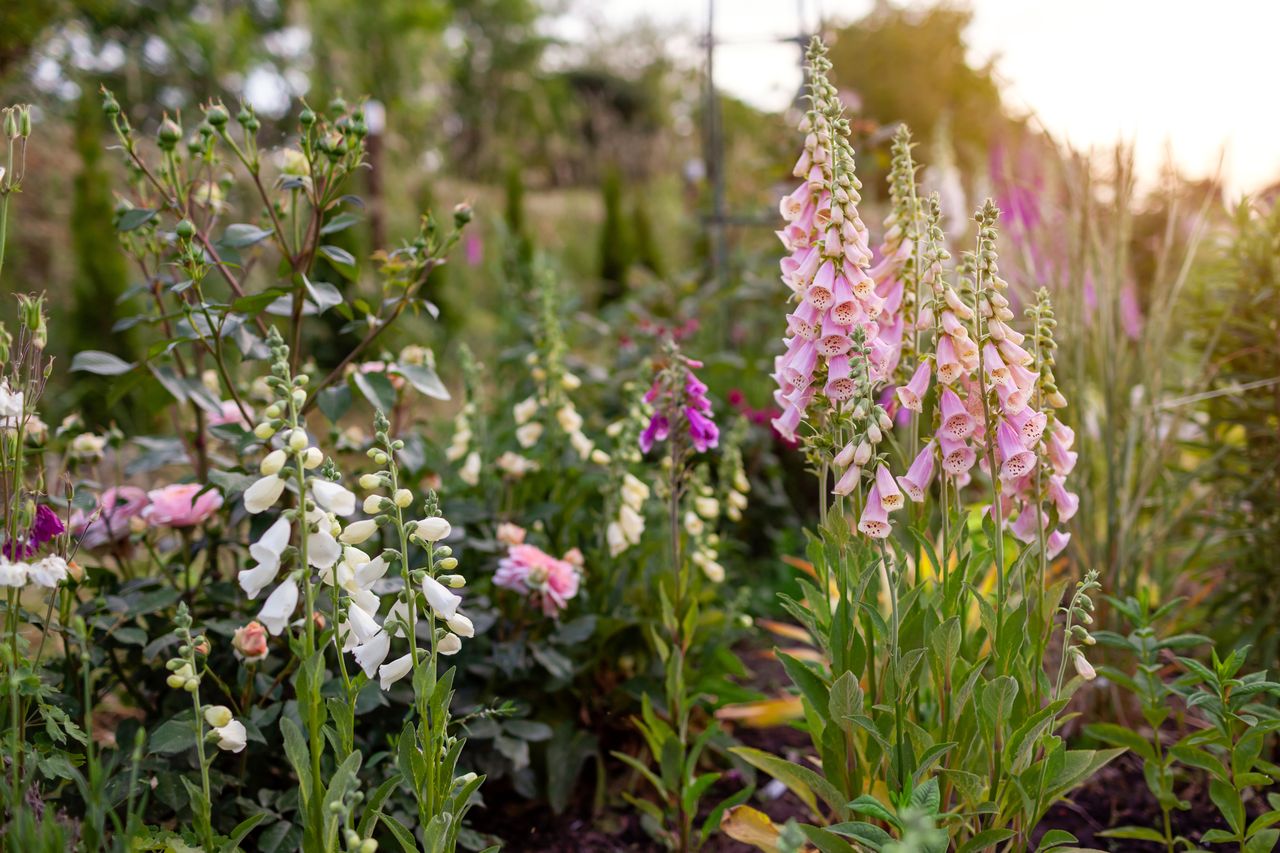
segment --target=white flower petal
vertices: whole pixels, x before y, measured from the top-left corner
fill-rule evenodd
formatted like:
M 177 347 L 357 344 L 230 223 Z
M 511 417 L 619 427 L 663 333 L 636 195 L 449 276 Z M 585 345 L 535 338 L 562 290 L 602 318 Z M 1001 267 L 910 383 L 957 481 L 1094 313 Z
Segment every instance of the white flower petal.
M 402 678 L 412 670 L 412 661 L 410 653 L 405 655 L 379 667 L 378 671 L 381 689 L 385 691 L 394 683 Z
M 391 638 L 385 631 L 379 631 L 366 642 L 361 644 L 353 650 L 353 656 L 368 678 L 373 678 L 389 653 Z
M 436 614 L 446 620 L 453 618 L 462 599 L 438 581 L 428 575 L 424 577 L 422 587 L 429 605 Z
M 252 514 L 258 514 L 274 506 L 281 496 L 285 487 L 285 480 L 275 474 L 271 474 L 262 477 L 256 481 L 244 492 L 243 499 L 246 511 Z
M 276 588 L 266 600 L 258 616 L 258 620 L 266 627 L 271 635 L 276 636 L 282 633 L 287 626 L 298 603 L 299 592 L 296 582 L 287 580 Z
M 356 496 L 341 484 L 313 477 L 310 481 L 310 488 L 318 506 L 343 517 L 351 515 L 355 511 L 356 503 Z

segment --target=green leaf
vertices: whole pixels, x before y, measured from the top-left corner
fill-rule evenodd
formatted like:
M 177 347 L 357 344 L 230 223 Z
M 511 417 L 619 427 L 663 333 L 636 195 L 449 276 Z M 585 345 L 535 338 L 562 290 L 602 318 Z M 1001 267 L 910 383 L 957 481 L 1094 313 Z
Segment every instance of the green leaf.
M 1268 829 L 1250 838 L 1243 846 L 1243 853 L 1270 853 L 1276 849 L 1277 844 L 1280 840 L 1280 829 Z
M 1064 830 L 1056 829 L 1052 829 L 1045 833 L 1041 838 L 1037 848 L 1038 851 L 1048 851 L 1052 848 L 1066 844 L 1078 844 L 1078 839 L 1073 834 Z
M 662 780 L 640 761 L 632 756 L 615 751 L 610 754 L 638 772 L 654 787 L 656 793 L 665 799 L 668 795 L 667 789 Z
M 116 230 L 120 232 L 127 232 L 138 228 L 150 221 L 158 215 L 158 210 L 141 208 L 132 208 L 122 213 L 116 223 Z
M 441 400 L 447 400 L 452 399 L 449 392 L 433 369 L 424 365 L 417 365 L 397 363 L 390 368 L 391 372 L 402 376 L 420 393 L 426 396 Z
M 356 387 L 375 409 L 388 413 L 394 409 L 396 401 L 396 392 L 390 381 L 383 373 L 363 373 L 357 369 L 352 375 L 352 380 Z
M 898 818 L 886 807 L 872 795 L 864 794 L 855 799 L 847 804 L 848 810 L 856 814 L 867 815 L 887 823 L 901 830 L 901 824 Z
M 418 845 L 412 834 L 404 825 L 394 818 L 379 811 L 378 818 L 387 827 L 400 845 L 404 853 L 418 853 Z
M 1089 724 L 1085 728 L 1085 734 L 1112 745 L 1123 746 L 1148 761 L 1155 761 L 1155 756 L 1153 748 L 1147 740 L 1128 728 L 1120 725 L 1108 723 Z
M 1230 785 L 1220 779 L 1210 779 L 1210 797 L 1237 836 L 1243 833 L 1246 821 L 1244 807 L 1239 793 Z
M 958 853 L 977 853 L 984 850 L 993 849 L 1000 843 L 1014 836 L 1016 833 L 1010 829 L 988 829 L 972 837 L 967 843 L 960 847 Z
M 220 242 L 224 245 L 236 249 L 249 247 L 269 237 L 274 233 L 273 229 L 262 229 L 252 224 L 239 223 L 228 226 Z
M 352 394 L 349 386 L 340 384 L 320 391 L 316 397 L 317 406 L 330 422 L 336 424 L 348 410 L 352 403 Z
M 524 719 L 512 719 L 504 722 L 501 726 L 510 734 L 525 741 L 534 742 L 540 742 L 552 738 L 553 731 L 551 727 L 545 723 Z
M 1165 843 L 1164 836 L 1154 829 L 1136 826 L 1125 826 L 1101 831 L 1098 835 L 1110 838 L 1149 841 L 1159 843 Z
M 267 816 L 267 812 L 260 812 L 247 818 L 237 825 L 232 831 L 222 849 L 226 853 L 232 853 L 239 849 L 240 842 Z
M 192 716 L 185 712 L 180 716 L 168 720 L 151 732 L 148 743 L 150 754 L 172 754 L 181 752 L 195 747 L 196 732 Z
M 304 274 L 303 281 L 308 295 L 317 308 L 317 313 L 322 314 L 330 308 L 337 306 L 344 301 L 341 291 L 335 285 L 321 281 L 313 282 Z
M 340 232 L 362 221 L 361 217 L 351 212 L 341 212 L 327 221 L 320 231 L 321 235 L 327 235 Z
M 326 244 L 319 247 L 318 253 L 325 258 L 347 279 L 354 279 L 356 275 L 356 259 L 346 250 L 336 245 Z
M 299 791 L 302 802 L 305 809 L 312 783 L 309 748 L 301 730 L 293 720 L 286 716 L 282 716 L 279 725 L 282 734 L 286 756 L 293 766 L 299 781 Z
M 135 364 L 124 360 L 110 353 L 93 350 L 83 350 L 74 355 L 70 370 L 88 372 L 99 375 L 114 376 L 126 373 L 134 368 Z
M 814 792 L 836 812 L 842 814 L 845 810 L 844 798 L 826 779 L 808 768 L 785 760 L 762 750 L 746 747 L 733 747 L 731 752 L 781 782 L 790 790 L 816 815 L 820 815 Z

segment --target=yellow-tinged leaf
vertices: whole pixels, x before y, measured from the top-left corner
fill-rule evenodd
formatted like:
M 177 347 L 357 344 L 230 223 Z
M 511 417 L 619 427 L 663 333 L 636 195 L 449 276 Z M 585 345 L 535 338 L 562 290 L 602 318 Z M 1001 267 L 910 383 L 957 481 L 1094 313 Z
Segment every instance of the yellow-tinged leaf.
M 804 559 L 787 555 L 782 555 L 783 562 L 793 567 L 798 569 L 816 579 L 817 577 L 816 571 L 812 563 Z
M 798 625 L 769 619 L 757 619 L 755 624 L 781 637 L 802 642 L 812 642 L 812 638 L 808 631 Z
M 793 647 L 773 650 L 763 653 L 765 657 L 776 659 L 778 651 L 798 659 L 812 662 L 825 663 L 827 660 L 826 656 L 818 650 L 808 647 Z
M 782 725 L 792 720 L 803 718 L 803 704 L 800 697 L 789 695 L 771 699 L 725 705 L 715 712 L 716 719 L 737 721 L 748 727 L 755 728 L 765 728 Z
M 766 814 L 745 805 L 738 805 L 729 809 L 722 815 L 720 827 L 725 834 L 737 841 L 751 845 L 767 853 L 779 853 L 779 845 L 780 831 Z

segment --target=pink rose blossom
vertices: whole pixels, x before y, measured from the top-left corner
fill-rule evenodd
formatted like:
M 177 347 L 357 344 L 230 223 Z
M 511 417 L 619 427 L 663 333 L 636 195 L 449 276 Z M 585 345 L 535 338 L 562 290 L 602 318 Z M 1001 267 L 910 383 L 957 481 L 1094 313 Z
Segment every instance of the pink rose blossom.
M 533 545 L 518 544 L 510 547 L 507 556 L 500 561 L 493 580 L 496 586 L 508 589 L 537 600 L 546 616 L 555 618 L 577 594 L 580 581 L 580 568 L 570 559 L 580 559 L 580 555 L 571 551 L 564 560 L 553 557 Z
M 71 528 L 73 533 L 80 538 L 80 548 L 93 549 L 111 542 L 122 540 L 131 532 L 130 521 L 141 514 L 149 502 L 147 493 L 140 488 L 128 485 L 109 488 L 104 491 L 99 498 L 96 511 L 88 514 L 78 510 L 71 516 Z
M 220 508 L 223 502 L 222 495 L 215 490 L 201 491 L 204 487 L 197 483 L 175 484 L 149 491 L 147 495 L 151 502 L 140 515 L 153 525 L 163 525 L 173 527 L 189 527 L 201 524 Z

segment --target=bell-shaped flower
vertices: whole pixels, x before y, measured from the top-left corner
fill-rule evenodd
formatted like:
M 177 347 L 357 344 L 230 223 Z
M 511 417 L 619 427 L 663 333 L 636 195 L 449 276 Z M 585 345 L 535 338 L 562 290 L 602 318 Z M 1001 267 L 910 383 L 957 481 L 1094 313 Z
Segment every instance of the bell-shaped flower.
M 249 514 L 258 514 L 274 506 L 283 493 L 286 481 L 277 474 L 270 474 L 260 478 L 247 488 L 243 495 L 244 507 Z
M 377 530 L 377 523 L 375 519 L 363 519 L 347 526 L 338 539 L 345 545 L 359 545 L 368 540 Z
M 886 512 L 893 512 L 902 508 L 905 504 L 904 498 L 887 466 L 882 463 L 876 469 L 875 486 L 882 506 Z
M 451 631 L 459 636 L 469 638 L 474 637 L 475 632 L 473 623 L 468 617 L 460 613 L 456 613 L 453 617 L 447 620 L 446 623 Z
M 941 426 L 938 435 L 956 441 L 967 439 L 974 433 L 976 422 L 956 393 L 950 388 L 943 388 L 941 395 Z
M 921 361 L 907 384 L 898 388 L 896 394 L 898 400 L 904 408 L 918 413 L 922 411 L 922 400 L 929 387 L 931 375 L 931 364 L 927 359 Z
M 1001 465 L 999 475 L 1002 480 L 1007 482 L 1016 480 L 1033 470 L 1036 460 L 1035 454 L 1025 448 L 1020 433 L 1007 420 L 1001 420 L 997 430 L 997 447 Z
M 247 743 L 247 731 L 243 723 L 234 719 L 222 726 L 211 728 L 217 739 L 217 746 L 220 750 L 238 753 L 244 749 Z
M 359 605 L 353 603 L 349 605 L 347 616 L 347 623 L 360 643 L 366 643 L 376 635 L 381 629 L 372 615 Z
M 250 599 L 255 599 L 262 590 L 274 582 L 279 570 L 281 554 L 288 545 L 291 529 L 289 521 L 282 516 L 268 529 L 258 541 L 250 545 L 250 556 L 258 562 L 253 568 L 242 571 L 237 575 L 240 584 Z
M 1049 489 L 1049 497 L 1054 503 L 1058 511 L 1058 519 L 1064 522 L 1069 521 L 1076 513 L 1079 506 L 1079 497 L 1065 488 L 1065 476 L 1050 476 Z
M 378 671 L 381 689 L 385 691 L 389 689 L 391 685 L 402 678 L 412 670 L 412 657 L 410 653 L 405 655 L 379 667 Z
M 385 660 L 390 650 L 391 639 L 388 632 L 379 630 L 369 640 L 357 646 L 352 653 L 354 658 L 368 678 L 372 679 L 377 673 L 379 668 Z
M 367 589 L 386 574 L 389 564 L 380 556 L 371 560 L 355 565 L 354 574 L 354 581 L 359 587 Z
M 307 535 L 307 560 L 310 565 L 322 570 L 331 568 L 342 555 L 342 547 L 332 533 L 333 525 L 328 515 L 317 509 L 307 514 L 308 525 L 314 525 L 318 528 Z
M 316 503 L 321 509 L 339 516 L 345 517 L 354 513 L 356 506 L 356 495 L 338 483 L 318 478 L 313 478 L 309 481 L 311 491 Z
M 276 636 L 283 632 L 291 619 L 298 602 L 299 594 L 297 583 L 290 578 L 279 585 L 267 598 L 257 618 L 267 629 L 271 635 Z
M 423 578 L 422 588 L 428 603 L 437 616 L 446 620 L 452 619 L 455 615 L 462 599 L 434 578 L 428 575 Z
M 860 481 L 862 472 L 861 468 L 856 465 L 851 465 L 844 472 L 834 485 L 833 490 L 834 494 L 844 496 L 850 494 L 858 485 Z
M 415 538 L 423 542 L 437 542 L 448 538 L 452 530 L 451 526 L 447 520 L 439 516 L 431 516 L 418 521 L 414 534 Z
M 963 440 L 955 441 L 940 435 L 938 439 L 942 457 L 942 467 L 945 473 L 954 478 L 964 477 L 976 462 L 976 452 Z M 961 485 L 957 479 L 957 488 Z
M 858 523 L 858 530 L 868 536 L 875 539 L 883 539 L 888 537 L 891 527 L 879 493 L 878 485 L 873 484 L 868 493 L 863 512 Z
M 934 461 L 935 443 L 931 441 L 919 452 L 909 468 L 907 474 L 896 479 L 898 483 L 909 498 L 914 502 L 923 502 L 934 472 Z

